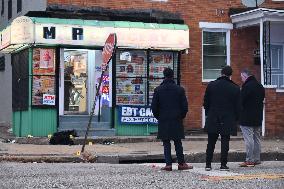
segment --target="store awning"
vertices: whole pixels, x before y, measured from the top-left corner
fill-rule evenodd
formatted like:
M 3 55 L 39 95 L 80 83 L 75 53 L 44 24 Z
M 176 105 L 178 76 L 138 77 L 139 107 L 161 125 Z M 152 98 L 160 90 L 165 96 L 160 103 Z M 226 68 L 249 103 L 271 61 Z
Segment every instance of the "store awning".
M 0 32 L 1 38 L 0 51 L 4 53 L 11 53 L 23 48 L 33 45 L 72 45 L 90 47 L 102 47 L 106 39 L 110 33 L 117 33 L 117 47 L 122 48 L 149 49 L 160 49 L 183 50 L 189 48 L 189 29 L 187 25 L 177 24 L 163 24 L 138 22 L 118 21 L 106 21 L 90 20 L 70 19 L 48 18 L 43 18 L 22 16 L 13 20 L 10 26 L 9 26 Z
M 259 8 L 257 9 L 256 9 L 248 11 L 241 13 L 235 14 L 230 16 L 233 24 L 234 24 L 235 28 L 239 28 L 252 26 L 257 25 L 266 21 L 279 22 L 284 22 L 284 10 L 273 9 Z

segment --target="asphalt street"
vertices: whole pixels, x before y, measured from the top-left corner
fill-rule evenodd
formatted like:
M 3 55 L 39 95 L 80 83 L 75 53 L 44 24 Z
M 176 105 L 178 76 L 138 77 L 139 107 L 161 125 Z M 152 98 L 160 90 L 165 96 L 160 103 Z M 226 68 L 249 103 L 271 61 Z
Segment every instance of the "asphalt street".
M 270 162 L 264 162 L 260 165 L 253 168 L 242 168 L 238 167 L 238 163 L 227 163 L 231 170 L 228 172 L 223 172 L 219 171 L 219 164 L 214 162 L 212 171 L 208 172 L 204 171 L 204 164 L 193 164 L 194 169 L 185 171 L 178 171 L 175 165 L 172 172 L 161 171 L 160 168 L 164 164 L 147 163 L 149 164 L 107 164 L 75 163 L 56 164 L 38 163 L 7 163 L 1 162 L 0 167 L 0 189 L 21 188 L 110 188 L 121 188 L 125 189 L 130 188 L 147 188 L 151 189 L 160 188 L 197 188 L 201 189 L 206 188 L 236 188 L 261 189 L 265 188 L 276 189 L 284 189 L 284 161 L 272 161 Z

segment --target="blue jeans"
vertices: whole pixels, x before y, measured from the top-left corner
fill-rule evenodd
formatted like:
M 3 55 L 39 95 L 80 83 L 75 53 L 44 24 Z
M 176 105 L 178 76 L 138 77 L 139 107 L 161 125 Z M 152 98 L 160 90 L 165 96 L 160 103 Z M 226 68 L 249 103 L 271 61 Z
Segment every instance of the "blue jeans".
M 166 165 L 172 165 L 171 149 L 171 145 L 170 140 L 163 140 L 164 152 L 164 154 Z M 185 162 L 184 159 L 183 148 L 182 144 L 181 139 L 177 140 L 174 140 L 175 149 L 177 158 L 178 159 L 178 163 L 181 164 Z
M 260 133 L 261 127 L 256 127 L 240 126 L 240 127 L 242 131 L 245 143 L 246 149 L 246 161 L 249 162 L 260 162 L 261 145 L 260 142 Z

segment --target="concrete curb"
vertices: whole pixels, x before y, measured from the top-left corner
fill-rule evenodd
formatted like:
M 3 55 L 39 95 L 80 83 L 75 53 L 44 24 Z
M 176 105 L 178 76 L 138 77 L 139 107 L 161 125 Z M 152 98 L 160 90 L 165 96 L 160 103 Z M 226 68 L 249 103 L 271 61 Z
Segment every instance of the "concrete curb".
M 43 154 L 38 156 L 26 154 L 27 155 L 7 154 L 2 154 L 0 157 L 0 162 L 21 162 L 25 163 L 29 162 L 46 163 L 84 163 L 88 162 L 84 160 L 79 156 L 63 155 L 49 155 Z M 117 155 L 109 155 L 97 154 L 95 162 L 98 163 L 124 164 L 131 163 L 159 163 L 164 162 L 164 158 L 163 154 L 143 154 L 135 155 L 131 154 Z M 274 152 L 265 152 L 261 154 L 261 161 L 284 161 L 284 153 Z M 186 162 L 193 163 L 205 163 L 206 155 L 205 153 L 192 153 L 188 154 L 185 154 L 185 158 Z M 245 158 L 245 152 L 230 152 L 228 156 L 228 162 L 242 162 Z M 220 157 L 220 153 L 215 153 L 214 155 L 213 162 L 219 162 Z M 176 161 L 176 157 L 174 155 L 172 160 Z
M 120 143 L 132 143 L 151 142 L 159 142 L 161 141 L 154 136 L 140 137 L 131 137 L 127 136 L 129 137 L 92 137 L 88 138 L 87 143 L 90 142 L 94 143 L 103 144 L 107 142 Z M 48 145 L 50 140 L 46 137 L 33 137 L 29 138 L 23 137 L 19 137 L 15 139 L 15 142 L 21 144 L 29 144 L 44 145 Z M 200 136 L 186 136 L 186 138 L 182 140 L 184 141 L 207 141 L 207 136 L 202 135 Z M 83 137 L 79 137 L 74 139 L 75 146 L 76 145 L 82 145 L 84 140 L 84 138 Z M 244 139 L 240 136 L 236 136 L 238 137 L 231 137 L 230 141 L 240 141 Z

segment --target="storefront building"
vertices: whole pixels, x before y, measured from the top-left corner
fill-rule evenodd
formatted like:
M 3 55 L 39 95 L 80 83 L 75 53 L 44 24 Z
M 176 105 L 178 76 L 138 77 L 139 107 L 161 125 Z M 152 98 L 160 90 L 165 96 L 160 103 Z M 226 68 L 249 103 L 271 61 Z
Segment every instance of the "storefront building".
M 164 24 L 118 21 L 108 21 L 50 18 L 42 18 L 22 16 L 17 18 L 5 29 L 1 33 L 1 52 L 12 54 L 12 83 L 13 131 L 18 136 L 46 136 L 59 130 L 76 129 L 79 135 L 84 135 L 92 106 L 94 97 L 101 74 L 102 48 L 106 39 L 110 33 L 117 33 L 117 49 L 107 72 L 103 77 L 99 101 L 95 110 L 95 118 L 91 130 L 91 135 L 147 135 L 157 131 L 157 121 L 153 116 L 149 107 L 153 94 L 154 88 L 160 84 L 163 78 L 163 71 L 167 66 L 175 70 L 175 82 L 179 83 L 179 69 L 180 51 L 189 49 L 189 30 L 187 25 L 177 24 Z
M 220 0 L 214 1 L 202 0 L 196 1 L 192 0 L 184 1 L 179 0 L 151 1 L 139 0 L 135 1 L 123 0 L 96 1 L 56 0 L 47 0 L 47 6 L 46 13 L 57 12 L 60 17 L 77 15 L 81 20 L 80 14 L 87 14 L 86 18 L 92 14 L 105 15 L 116 15 L 116 19 L 102 23 L 112 23 L 111 29 L 116 20 L 121 20 L 125 22 L 117 22 L 116 28 L 122 29 L 125 33 L 135 23 L 135 28 L 151 27 L 151 23 L 155 23 L 161 27 L 161 20 L 168 24 L 167 29 L 177 32 L 180 25 L 182 31 L 187 32 L 181 39 L 172 39 L 178 35 L 169 33 L 157 42 L 155 37 L 150 38 L 151 43 L 155 40 L 155 46 L 146 43 L 142 38 L 130 40 L 125 44 L 118 46 L 115 56 L 112 60 L 109 75 L 105 79 L 104 92 L 109 91 L 108 96 L 103 93 L 100 112 L 96 112 L 96 121 L 100 120 L 99 128 L 103 128 L 108 125 L 108 135 L 149 135 L 157 129 L 151 116 L 144 117 L 151 114 L 147 108 L 151 100 L 151 93 L 154 87 L 161 81 L 159 64 L 170 64 L 175 70 L 177 82 L 184 87 L 189 101 L 189 112 L 184 120 L 185 131 L 202 130 L 205 121 L 205 117 L 202 105 L 204 92 L 208 83 L 218 77 L 222 66 L 229 65 L 234 69 L 232 80 L 241 86 L 240 71 L 245 68 L 249 68 L 260 82 L 265 86 L 266 94 L 262 135 L 269 137 L 283 137 L 284 127 L 284 100 L 283 81 L 284 77 L 283 64 L 284 60 L 283 43 L 283 14 L 284 0 L 261 0 L 257 6 L 249 1 L 236 0 L 228 1 Z M 83 39 L 80 44 L 80 40 L 65 43 L 67 39 L 53 38 L 52 34 L 66 36 L 68 32 L 53 31 L 52 24 L 67 25 L 66 20 L 62 22 L 51 20 L 40 21 L 35 16 L 27 15 L 38 21 L 34 25 L 47 25 L 46 31 L 51 39 L 42 39 L 35 37 L 36 41 L 24 42 L 20 44 L 34 44 L 30 47 L 26 46 L 22 48 L 29 49 L 30 61 L 35 48 L 39 48 L 39 54 L 44 54 L 41 49 L 52 48 L 55 54 L 55 81 L 57 88 L 55 92 L 58 107 L 54 106 L 53 119 L 53 131 L 63 129 L 68 129 L 68 125 L 78 125 L 77 121 L 86 125 L 84 115 L 89 114 L 91 103 L 87 100 L 93 98 L 95 85 L 95 79 L 88 81 L 98 75 L 89 70 L 96 68 L 99 74 L 100 55 L 104 41 L 109 32 L 99 32 L 106 34 L 103 40 L 88 43 Z M 61 69 L 65 67 L 64 57 L 66 57 L 66 71 L 70 66 L 73 70 L 72 90 L 60 87 L 68 83 L 69 78 L 64 82 L 64 73 Z M 87 60 L 88 71 L 83 69 L 75 70 L 74 62 Z M 69 106 L 64 108 L 64 90 L 66 95 L 70 90 Z M 30 106 L 38 111 L 50 111 L 51 104 L 48 110 L 32 105 L 32 94 L 30 95 Z M 84 24 L 71 23 L 71 25 L 90 27 L 86 20 Z M 129 57 L 136 62 L 132 65 L 128 63 Z M 172 37 L 171 42 L 166 44 L 164 40 Z M 177 16 L 181 22 L 172 22 Z M 81 31 L 75 29 L 78 39 Z M 77 76 L 84 76 L 84 72 L 88 72 L 87 77 L 83 78 Z M 30 62 L 30 76 L 32 74 L 32 62 Z M 89 86 L 81 87 L 86 80 Z M 137 75 L 136 68 L 143 70 Z M 152 28 L 150 33 L 160 31 Z M 10 46 L 11 50 L 4 48 L 10 52 L 16 45 Z M 141 120 L 148 121 L 147 123 L 139 124 Z M 30 94 L 32 91 L 32 79 L 30 85 Z M 39 118 L 44 123 L 51 119 L 46 120 Z M 91 64 L 88 60 L 96 60 Z M 88 30 L 84 29 L 84 36 Z M 43 34 L 37 34 L 42 38 Z M 88 98 L 82 98 L 86 94 Z M 142 116 L 137 118 L 140 112 Z M 38 130 L 44 130 L 44 126 Z M 136 32 L 138 36 L 142 33 Z M 79 81 L 73 79 L 78 77 Z M 125 36 L 130 36 L 128 32 Z

